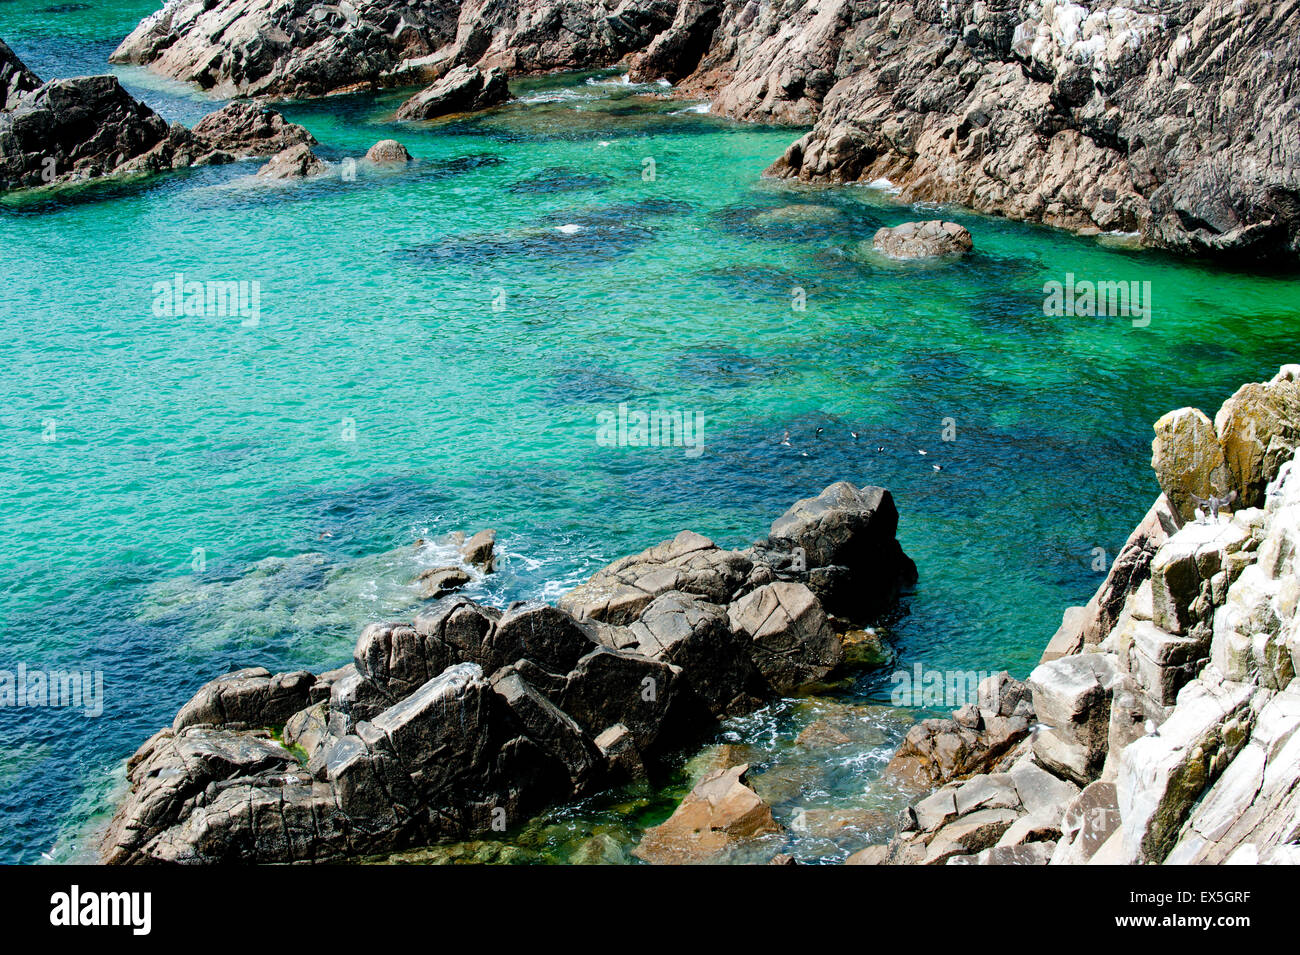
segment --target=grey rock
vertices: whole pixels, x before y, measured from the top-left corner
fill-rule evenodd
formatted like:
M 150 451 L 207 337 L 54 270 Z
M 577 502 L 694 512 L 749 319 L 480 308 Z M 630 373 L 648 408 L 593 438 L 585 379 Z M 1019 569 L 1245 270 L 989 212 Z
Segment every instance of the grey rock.
M 204 685 L 189 702 L 184 705 L 174 718 L 173 731 L 178 733 L 187 726 L 200 725 L 248 727 L 282 727 L 291 715 L 307 706 L 316 677 L 305 670 L 273 675 L 263 668 L 246 668 L 218 678 Z
M 973 242 L 968 230 L 956 223 L 932 220 L 923 222 L 909 222 L 890 228 L 880 228 L 873 237 L 872 245 L 875 250 L 892 258 L 911 259 L 961 255 L 973 249 Z
M 427 120 L 451 114 L 481 110 L 505 102 L 509 97 L 508 83 L 504 71 L 495 68 L 484 72 L 473 66 L 462 65 L 454 68 L 441 78 L 403 103 L 396 113 L 397 120 Z

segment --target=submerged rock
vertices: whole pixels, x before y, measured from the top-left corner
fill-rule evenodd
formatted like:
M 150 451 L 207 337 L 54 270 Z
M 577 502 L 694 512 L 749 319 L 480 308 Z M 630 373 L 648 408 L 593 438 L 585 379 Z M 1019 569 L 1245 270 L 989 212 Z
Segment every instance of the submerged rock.
M 491 69 L 485 72 L 475 67 L 462 65 L 453 69 L 443 77 L 409 99 L 396 111 L 397 120 L 427 120 L 451 114 L 481 110 L 504 102 L 510 97 L 505 73 L 499 69 Z
M 688 794 L 669 819 L 660 825 L 647 830 L 633 854 L 642 860 L 655 864 L 681 864 L 706 862 L 738 844 L 764 834 L 780 831 L 767 804 L 747 784 L 748 763 L 712 771 Z

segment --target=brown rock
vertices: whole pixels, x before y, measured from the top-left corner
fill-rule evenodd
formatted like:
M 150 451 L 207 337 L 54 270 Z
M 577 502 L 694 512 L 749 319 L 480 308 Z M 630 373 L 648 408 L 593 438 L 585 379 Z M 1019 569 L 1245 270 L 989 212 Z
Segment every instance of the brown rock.
M 1227 491 L 1231 480 L 1215 426 L 1204 413 L 1195 408 L 1185 407 L 1164 415 L 1154 424 L 1155 436 L 1152 446 L 1152 466 L 1161 489 L 1182 521 L 1194 520 L 1197 505 L 1196 498 L 1204 499 Z
M 412 157 L 405 147 L 396 140 L 386 139 L 374 144 L 366 153 L 365 159 L 375 164 L 403 164 L 411 161 Z
M 654 864 L 677 864 L 706 862 L 731 847 L 763 834 L 781 831 L 767 805 L 746 783 L 747 763 L 729 769 L 717 770 L 707 775 L 687 796 L 667 821 L 646 831 L 639 846 L 633 852 L 637 857 Z
M 257 176 L 271 179 L 290 179 L 311 177 L 325 173 L 329 167 L 314 154 L 308 145 L 302 143 L 288 148 L 276 154 L 258 171 Z

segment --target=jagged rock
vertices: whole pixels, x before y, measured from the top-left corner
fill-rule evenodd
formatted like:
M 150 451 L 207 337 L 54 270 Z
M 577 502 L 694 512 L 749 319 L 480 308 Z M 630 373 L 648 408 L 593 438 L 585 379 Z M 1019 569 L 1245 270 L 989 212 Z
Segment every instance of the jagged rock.
M 1154 424 L 1155 438 L 1152 445 L 1152 467 L 1163 492 L 1182 522 L 1193 520 L 1198 505 L 1195 498 L 1206 499 L 1213 495 L 1223 496 L 1232 486 L 1223 451 L 1214 425 L 1204 413 L 1194 408 L 1187 407 L 1165 414 Z
M 1034 710 L 1044 728 L 1035 734 L 1033 746 L 1035 757 L 1045 765 L 1083 786 L 1099 776 L 1105 760 L 1113 687 L 1118 675 L 1118 664 L 1114 655 L 1091 653 L 1068 657 L 1037 666 L 1027 681 L 1032 691 Z
M 144 64 L 162 75 L 194 83 L 218 96 L 302 98 L 396 83 L 425 82 L 458 65 L 501 66 L 516 74 L 607 66 L 644 47 L 673 20 L 676 7 L 672 0 L 624 0 L 610 7 L 566 4 L 557 0 L 527 0 L 504 9 L 486 0 L 470 0 L 453 6 L 439 0 L 360 0 L 345 7 L 318 7 L 307 17 L 293 0 L 216 0 L 203 6 L 170 4 L 140 23 L 111 56 L 113 62 Z
M 565 674 L 575 667 L 580 659 L 597 647 L 589 631 L 564 612 L 550 606 L 539 604 L 518 604 L 513 606 L 497 620 L 493 641 L 496 654 L 499 658 L 514 661 L 526 659 L 549 673 Z
M 825 678 L 844 660 L 842 646 L 827 622 L 826 614 L 810 590 L 801 584 L 780 581 L 754 590 L 731 605 L 727 611 L 731 628 L 750 642 L 750 655 L 756 668 L 775 693 L 788 693 L 807 683 Z
M 1296 778 L 1296 768 L 1300 763 L 1300 689 L 1287 689 L 1266 702 L 1261 709 L 1246 746 L 1233 759 L 1198 804 L 1165 861 L 1169 864 L 1220 863 L 1264 861 L 1261 855 L 1295 841 L 1300 829 L 1300 785 Z M 1244 849 L 1251 850 L 1247 856 L 1236 855 Z
M 271 156 L 297 145 L 315 146 L 317 141 L 304 127 L 287 121 L 279 112 L 254 104 L 235 102 L 205 116 L 193 127 L 192 132 L 215 150 L 222 150 L 238 157 L 251 156 Z
M 1088 862 L 1119 827 L 1120 819 L 1114 783 L 1099 781 L 1088 785 L 1066 807 L 1061 824 L 1061 837 L 1052 855 L 1052 864 L 1082 865 Z
M 753 709 L 761 691 L 761 679 L 753 658 L 750 644 L 732 629 L 726 609 L 681 592 L 669 592 L 656 598 L 627 629 L 628 639 L 621 647 L 653 659 L 677 666 L 683 671 L 683 683 L 711 714 L 718 717 Z
M 654 598 L 671 590 L 699 596 L 713 603 L 726 605 L 745 582 L 753 568 L 752 560 L 737 552 L 722 550 L 707 538 L 684 530 L 673 539 L 611 564 L 561 598 L 558 606 L 576 617 L 624 626 L 637 619 Z
M 0 112 L 14 109 L 25 95 L 40 87 L 41 82 L 22 62 L 4 42 L 0 39 Z
M 1237 507 L 1261 507 L 1265 502 L 1265 488 L 1277 476 L 1283 462 L 1291 460 L 1300 441 L 1300 385 L 1286 380 L 1273 384 L 1245 384 L 1227 400 L 1216 415 L 1215 424 L 1231 480 L 1231 488 L 1239 492 Z
M 900 190 L 902 202 L 959 202 L 980 211 L 1084 231 L 1140 232 L 1143 242 L 1187 253 L 1292 259 L 1300 249 L 1300 212 L 1280 197 L 1295 195 L 1296 119 L 1279 113 L 1286 98 L 1286 61 L 1266 36 L 1277 19 L 1291 20 L 1296 11 L 1272 2 L 1245 12 L 1229 11 L 1225 0 L 1197 0 L 1169 18 L 1164 10 L 1018 2 L 1002 7 L 960 0 L 937 7 L 912 6 L 903 18 L 893 4 L 859 7 L 836 3 L 819 13 L 841 20 L 837 42 L 824 54 L 834 70 L 813 127 L 768 172 L 808 180 L 871 182 L 885 177 Z M 801 50 L 807 34 L 792 29 L 778 45 Z M 1300 42 L 1293 30 L 1284 44 L 1290 50 Z M 1219 145 L 1212 155 L 1202 147 L 1211 138 Z
M 328 165 L 314 154 L 307 144 L 299 143 L 273 155 L 269 161 L 257 171 L 257 176 L 269 179 L 296 179 L 320 175 L 328 171 Z
M 984 720 L 984 727 L 978 732 L 967 728 L 950 719 L 927 719 L 911 728 L 886 768 L 886 773 L 911 784 L 941 784 L 989 770 L 1028 735 L 1029 723 L 1025 716 L 995 717 Z
M 664 823 L 647 830 L 633 854 L 646 861 L 656 864 L 676 864 L 705 862 L 735 845 L 766 833 L 781 831 L 767 805 L 747 784 L 748 763 L 733 767 L 715 770 L 704 777 Z
M 211 785 L 235 777 L 287 771 L 298 765 L 287 750 L 262 735 L 193 726 L 178 732 L 166 729 L 153 737 L 128 761 L 127 775 L 132 788 L 129 797 L 116 814 L 105 839 L 104 860 L 109 863 L 129 861 L 141 853 L 150 853 L 149 844 L 184 815 L 186 807 Z
M 1212 684 L 1198 679 L 1184 689 L 1172 714 L 1160 728 L 1159 734 L 1136 740 L 1122 752 L 1116 786 L 1121 818 L 1123 855 L 1126 862 L 1161 862 L 1171 849 L 1192 806 L 1237 753 L 1248 737 L 1253 720 L 1250 704 L 1253 687 L 1229 683 Z
M 598 647 L 583 657 L 569 674 L 559 704 L 588 733 L 594 736 L 617 723 L 623 724 L 631 734 L 640 753 L 651 754 L 666 729 L 670 734 L 679 728 L 674 725 L 673 706 L 677 699 L 680 669 L 639 655 Z
M 230 161 L 229 155 L 212 149 L 178 124 L 169 124 L 146 106 L 132 98 L 111 75 L 51 81 L 22 96 L 13 108 L 0 113 L 0 190 L 63 184 L 106 176 L 159 171 L 198 164 Z M 25 86 L 26 78 L 17 79 L 18 86 Z
M 428 568 L 420 572 L 416 581 L 421 599 L 430 600 L 438 599 L 454 592 L 471 582 L 472 577 L 460 567 L 448 566 L 446 567 Z
M 534 741 L 555 764 L 575 793 L 584 791 L 591 782 L 604 758 L 598 744 L 585 736 L 577 723 L 533 687 L 516 672 L 507 671 L 492 681 L 492 688 L 521 727 L 528 739 Z
M 177 714 L 173 722 L 173 731 L 178 733 L 188 726 L 200 725 L 248 727 L 282 727 L 290 716 L 307 706 L 315 677 L 306 670 L 273 675 L 264 668 L 246 668 L 218 678 L 204 685 Z
M 412 161 L 412 156 L 402 144 L 395 140 L 385 139 L 374 144 L 367 152 L 364 158 L 371 163 L 380 164 L 403 164 Z
M 921 222 L 908 222 L 895 227 L 882 228 L 873 236 L 872 245 L 875 251 L 893 258 L 906 259 L 925 258 L 963 254 L 973 249 L 973 241 L 968 230 L 956 223 L 933 220 Z
M 481 110 L 504 102 L 510 97 L 505 71 L 492 69 L 485 72 L 471 66 L 462 65 L 454 68 L 441 78 L 403 103 L 396 113 L 397 120 L 427 120 L 451 114 Z
M 1047 865 L 1051 857 L 1055 845 L 1052 841 L 1034 841 L 1006 846 L 999 845 L 981 851 L 974 855 L 962 855 L 949 857 L 945 863 L 949 865 Z
M 916 583 L 916 568 L 896 541 L 898 515 L 891 494 L 886 489 L 868 486 L 860 489 L 848 482 L 838 482 L 827 487 L 817 497 L 800 500 L 770 526 L 770 542 L 787 541 L 799 550 L 806 567 L 813 572 L 834 568 L 846 568 L 837 580 L 807 580 L 808 587 L 816 589 L 828 612 L 852 620 L 870 619 L 897 598 L 900 589 Z
M 466 563 L 486 573 L 494 572 L 495 566 L 495 553 L 496 531 L 491 529 L 478 532 L 466 541 L 460 548 L 462 557 Z
M 693 73 L 710 46 L 721 19 L 724 3 L 720 0 L 686 0 L 678 4 L 675 18 L 670 26 L 656 37 L 643 52 L 633 58 L 628 75 L 635 82 L 648 82 L 660 79 L 676 82 Z
M 993 847 L 1007 830 L 1016 822 L 1018 815 L 1014 810 L 1002 808 L 991 808 L 980 810 L 959 818 L 939 829 L 925 848 L 922 864 L 931 865 L 944 864 L 953 857 L 963 855 L 972 855 Z

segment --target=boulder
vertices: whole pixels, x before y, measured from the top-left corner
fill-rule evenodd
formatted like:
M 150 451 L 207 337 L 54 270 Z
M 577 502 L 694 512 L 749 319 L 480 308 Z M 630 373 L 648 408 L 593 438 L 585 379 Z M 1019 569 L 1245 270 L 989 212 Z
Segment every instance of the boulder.
M 464 569 L 452 566 L 427 568 L 418 575 L 416 583 L 421 599 L 434 601 L 454 592 L 471 582 L 472 578 Z
M 553 765 L 547 768 L 564 780 L 574 794 L 582 793 L 592 782 L 605 757 L 598 745 L 586 736 L 575 721 L 551 702 L 517 673 L 507 670 L 498 678 L 493 679 L 492 688 L 502 705 L 526 737 L 534 742 Z M 538 788 L 554 789 L 547 779 L 539 781 Z
M 238 157 L 259 156 L 272 156 L 296 145 L 315 146 L 317 141 L 304 127 L 287 121 L 279 112 L 259 105 L 245 102 L 233 102 L 201 119 L 192 129 L 195 136 L 206 142 L 211 149 L 224 151 Z
M 731 628 L 749 642 L 751 659 L 762 677 L 776 694 L 788 694 L 811 682 L 824 679 L 843 661 L 843 648 L 830 626 L 820 604 L 807 587 L 797 583 L 780 581 L 755 589 L 729 606 L 727 613 Z
M 710 715 L 720 717 L 753 709 L 762 691 L 761 679 L 752 657 L 750 641 L 733 630 L 726 609 L 691 595 L 672 590 L 655 598 L 628 628 L 623 648 L 682 669 L 682 684 Z
M 164 730 L 151 739 L 127 762 L 127 777 L 132 790 L 113 818 L 104 842 L 104 858 L 109 864 L 131 860 L 146 850 L 146 846 L 185 815 L 186 808 L 211 785 L 236 777 L 288 771 L 298 767 L 291 753 L 262 734 L 237 732 L 209 727 L 190 726 L 180 731 Z
M 169 124 L 148 107 L 132 98 L 112 75 L 51 81 L 20 96 L 10 109 L 0 112 L 0 190 L 57 185 L 109 176 L 153 172 L 199 164 L 231 161 L 231 156 L 210 147 L 179 124 Z M 24 90 L 29 80 L 10 63 L 10 84 L 16 91 Z
M 719 549 L 709 538 L 684 530 L 673 539 L 612 563 L 560 599 L 558 606 L 578 618 L 625 626 L 637 619 L 654 598 L 671 590 L 702 597 L 712 603 L 726 605 L 747 580 L 753 568 L 753 561 L 741 553 Z
M 1239 495 L 1237 508 L 1261 507 L 1265 502 L 1265 489 L 1278 474 L 1283 463 L 1290 460 L 1300 442 L 1300 384 L 1286 380 L 1269 384 L 1252 383 L 1244 385 L 1225 402 L 1215 417 L 1215 426 L 1232 483 L 1221 487 L 1235 489 Z
M 466 563 L 486 573 L 492 573 L 495 567 L 495 552 L 496 531 L 491 529 L 478 532 L 468 539 L 461 547 L 461 554 Z
M 595 649 L 597 645 L 588 629 L 557 608 L 535 603 L 520 603 L 511 606 L 497 621 L 492 643 L 498 657 L 514 662 L 525 659 L 544 671 L 554 674 L 565 674 L 575 667 L 581 658 Z
M 929 719 L 921 721 L 910 729 L 886 768 L 886 773 L 908 785 L 939 785 L 990 770 L 1012 751 L 1029 734 L 1029 721 L 1025 716 L 995 717 L 982 720 L 982 728 L 977 731 L 964 726 L 951 719 Z
M 704 777 L 664 823 L 647 830 L 633 854 L 642 860 L 655 864 L 679 864 L 708 862 L 737 845 L 761 835 L 780 831 L 767 804 L 747 784 L 748 763 L 733 767 L 715 770 Z
M 454 68 L 441 78 L 407 100 L 398 110 L 396 116 L 397 120 L 427 120 L 451 114 L 476 111 L 501 104 L 509 98 L 508 83 L 504 71 L 494 68 L 485 72 L 473 66 L 461 65 Z
M 386 139 L 379 141 L 369 148 L 364 158 L 371 163 L 382 165 L 403 164 L 413 161 L 413 157 L 402 144 L 395 140 Z
M 869 486 L 860 489 L 849 482 L 837 482 L 824 489 L 817 497 L 800 500 L 771 525 L 769 539 L 797 548 L 804 564 L 815 575 L 818 570 L 844 568 L 844 574 L 806 583 L 817 591 L 828 612 L 852 620 L 863 620 L 876 616 L 897 598 L 900 589 L 916 583 L 916 567 L 904 554 L 895 537 L 898 524 L 898 514 L 889 490 Z
M 282 727 L 290 716 L 308 705 L 312 688 L 317 678 L 305 670 L 273 675 L 264 668 L 246 668 L 220 677 L 204 685 L 189 702 L 184 705 L 174 718 L 173 731 L 177 733 L 189 726 L 200 725 L 246 727 Z
M 328 165 L 317 157 L 306 143 L 301 143 L 289 147 L 273 155 L 269 161 L 257 171 L 257 175 L 264 178 L 282 180 L 304 178 L 320 175 L 328 171 Z
M 1118 678 L 1118 661 L 1110 654 L 1086 653 L 1041 664 L 1030 674 L 1028 684 L 1032 692 L 1033 706 L 1042 727 L 1035 735 L 1033 748 L 1036 759 L 1049 768 L 1083 786 L 1099 776 L 1106 756 L 1113 688 Z
M 1233 485 L 1215 426 L 1204 413 L 1195 408 L 1185 407 L 1164 415 L 1154 424 L 1155 436 L 1152 446 L 1152 467 L 1162 491 L 1181 521 L 1191 521 L 1195 516 L 1197 500 L 1225 494 Z
M 919 222 L 908 222 L 892 228 L 882 228 L 875 233 L 872 242 L 874 250 L 891 258 L 912 259 L 965 254 L 973 249 L 973 241 L 969 231 L 959 224 L 937 220 Z
M 583 657 L 568 675 L 559 704 L 590 736 L 596 736 L 615 724 L 622 724 L 631 735 L 639 752 L 644 755 L 654 753 L 662 735 L 665 745 L 673 743 L 673 734 L 682 728 L 675 723 L 673 708 L 678 694 L 679 668 L 635 654 L 598 647 Z

